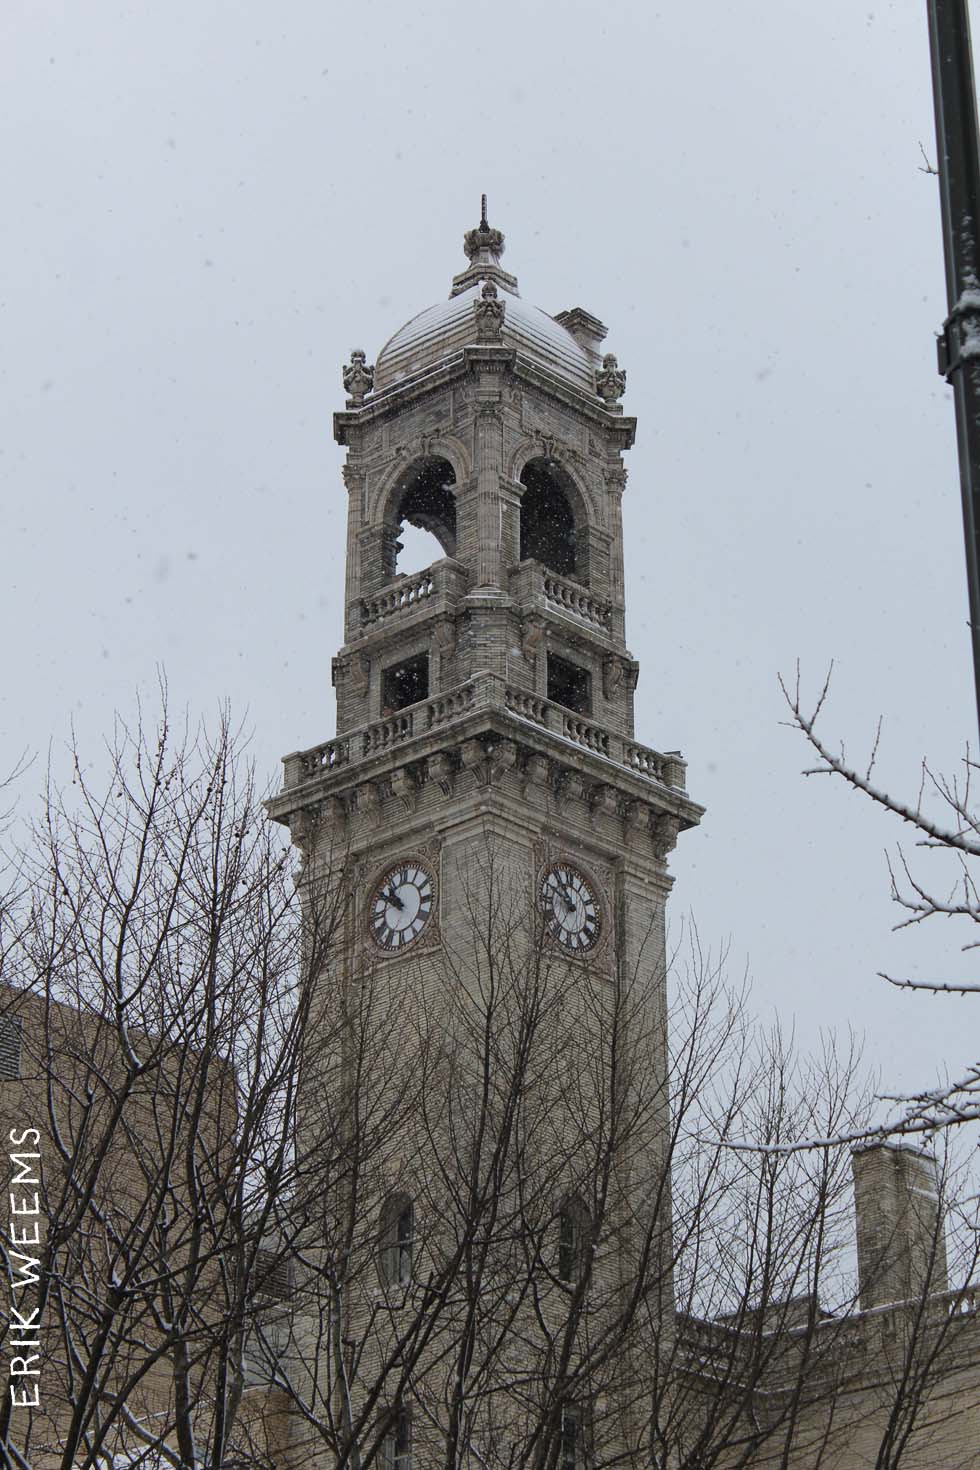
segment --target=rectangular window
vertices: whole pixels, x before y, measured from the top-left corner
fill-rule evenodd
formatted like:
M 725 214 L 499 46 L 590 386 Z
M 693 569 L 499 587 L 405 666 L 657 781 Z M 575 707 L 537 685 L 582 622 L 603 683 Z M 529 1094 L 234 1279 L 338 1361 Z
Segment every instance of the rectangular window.
M 412 1461 L 411 1442 L 411 1419 L 407 1410 L 399 1410 L 393 1429 L 386 1436 L 384 1443 L 384 1462 L 385 1470 L 410 1470 Z
M 567 1211 L 563 1211 L 560 1218 L 559 1259 L 559 1278 L 565 1282 L 574 1282 L 579 1276 L 579 1262 L 578 1233 L 573 1216 Z
M 396 1251 L 397 1255 L 397 1280 L 402 1284 L 406 1284 L 411 1280 L 412 1270 L 413 1228 L 413 1208 L 409 1204 L 399 1215 L 397 1222 Z
M 581 1451 L 581 1428 L 577 1411 L 567 1407 L 562 1410 L 561 1430 L 560 1463 L 561 1470 L 580 1470 L 582 1460 Z
M 547 697 L 549 701 L 581 714 L 589 715 L 591 709 L 589 671 L 557 655 L 549 653 L 547 659 Z
M 0 1021 L 0 1080 L 18 1080 L 21 1075 L 21 1059 L 22 1025 L 21 1020 L 11 1017 L 2 1017 Z
M 423 653 L 383 671 L 381 701 L 383 718 L 429 697 L 429 687 L 428 654 Z

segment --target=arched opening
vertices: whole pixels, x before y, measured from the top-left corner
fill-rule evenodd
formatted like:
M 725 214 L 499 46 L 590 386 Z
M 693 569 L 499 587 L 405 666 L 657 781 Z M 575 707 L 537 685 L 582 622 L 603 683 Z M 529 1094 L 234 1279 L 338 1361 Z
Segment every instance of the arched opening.
M 382 1207 L 379 1225 L 379 1271 L 383 1285 L 405 1286 L 411 1281 L 414 1251 L 414 1206 L 411 1197 L 401 1192 L 389 1196 Z
M 556 461 L 543 458 L 529 460 L 519 477 L 525 488 L 521 503 L 520 526 L 520 559 L 538 561 L 560 575 L 575 577 L 577 566 L 577 536 L 572 504 L 573 485 L 568 475 Z
M 456 504 L 452 487 L 456 482 L 455 471 L 445 458 L 430 456 L 414 462 L 402 478 L 396 498 L 394 517 L 397 523 L 397 535 L 395 543 L 395 563 L 388 573 L 409 574 L 422 570 L 444 557 L 454 556 L 456 551 Z
M 559 1212 L 558 1273 L 559 1280 L 569 1285 L 576 1285 L 583 1277 L 589 1264 L 592 1244 L 592 1221 L 589 1211 L 578 1196 L 573 1196 L 564 1202 Z

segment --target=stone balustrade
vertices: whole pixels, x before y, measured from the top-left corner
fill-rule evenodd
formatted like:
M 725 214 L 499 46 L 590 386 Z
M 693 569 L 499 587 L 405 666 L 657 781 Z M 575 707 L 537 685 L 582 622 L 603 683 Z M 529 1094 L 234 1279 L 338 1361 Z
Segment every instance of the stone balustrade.
M 509 713 L 598 755 L 612 760 L 649 779 L 683 790 L 686 766 L 678 753 L 661 753 L 624 739 L 620 734 L 518 686 L 506 684 L 497 674 L 484 673 L 450 689 L 307 751 L 295 753 L 284 760 L 284 785 L 287 789 L 323 775 L 340 766 L 361 761 L 394 748 L 408 740 L 460 719 L 477 708 L 490 712 L 503 706 Z
M 556 610 L 586 624 L 604 634 L 613 633 L 614 611 L 612 603 L 595 595 L 587 586 L 557 573 L 536 560 L 525 560 L 510 570 L 510 592 L 521 608 L 543 603 L 547 609 Z
M 285 758 L 285 786 L 289 787 L 317 777 L 349 762 L 350 758 L 350 746 L 348 738 L 344 737 L 326 743 L 304 752 L 299 752 Z
M 362 754 L 365 758 L 383 751 L 411 737 L 414 732 L 414 717 L 416 706 L 369 725 L 361 734 Z
M 546 701 L 528 691 L 510 686 L 505 686 L 505 703 L 508 710 L 546 728 L 548 724 L 547 715 L 549 707 Z
M 608 756 L 610 752 L 611 733 L 598 726 L 593 724 L 570 712 L 561 711 L 561 732 L 565 737 L 586 748 L 600 754 Z
M 405 616 L 441 601 L 454 601 L 465 589 L 465 570 L 453 559 L 447 558 L 416 574 L 399 578 L 373 594 L 360 600 L 360 624 L 365 631 L 399 616 Z
M 665 754 L 629 741 L 624 747 L 623 762 L 632 769 L 664 784 L 684 790 L 686 781 L 686 764 L 677 751 Z
M 588 589 L 575 582 L 569 581 L 548 570 L 544 570 L 542 579 L 545 599 L 548 603 L 584 620 L 605 631 L 610 631 L 612 622 L 612 607 L 608 601 L 597 599 L 589 593 Z
M 426 723 L 424 728 L 431 729 L 464 714 L 475 705 L 476 697 L 476 687 L 472 681 L 431 699 L 423 706 Z

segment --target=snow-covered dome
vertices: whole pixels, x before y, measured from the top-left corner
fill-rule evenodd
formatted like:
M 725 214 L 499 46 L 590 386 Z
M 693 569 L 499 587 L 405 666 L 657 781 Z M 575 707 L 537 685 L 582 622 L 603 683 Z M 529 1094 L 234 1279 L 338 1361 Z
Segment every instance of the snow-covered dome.
M 519 297 L 516 279 L 499 265 L 504 245 L 503 235 L 486 223 L 485 203 L 479 228 L 468 232 L 463 239 L 470 266 L 455 278 L 450 298 L 416 314 L 390 338 L 375 360 L 373 389 L 376 395 L 459 354 L 464 347 L 489 340 L 479 329 L 477 307 L 489 296 L 503 308 L 500 332 L 492 340 L 517 352 L 537 366 L 591 397 L 596 394 L 595 370 L 599 354 L 582 343 L 559 321 Z M 602 336 L 595 336 L 596 347 Z

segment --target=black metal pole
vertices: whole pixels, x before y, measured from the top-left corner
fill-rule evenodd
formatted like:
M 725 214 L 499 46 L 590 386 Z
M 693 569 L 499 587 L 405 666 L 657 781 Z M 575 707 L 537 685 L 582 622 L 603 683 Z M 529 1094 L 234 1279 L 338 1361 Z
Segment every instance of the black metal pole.
M 954 394 L 964 525 L 970 619 L 978 716 L 980 721 L 980 425 L 980 213 L 980 149 L 967 0 L 928 0 L 928 10 L 937 138 L 937 153 L 946 271 L 948 315 L 939 344 L 939 370 L 953 386 Z

